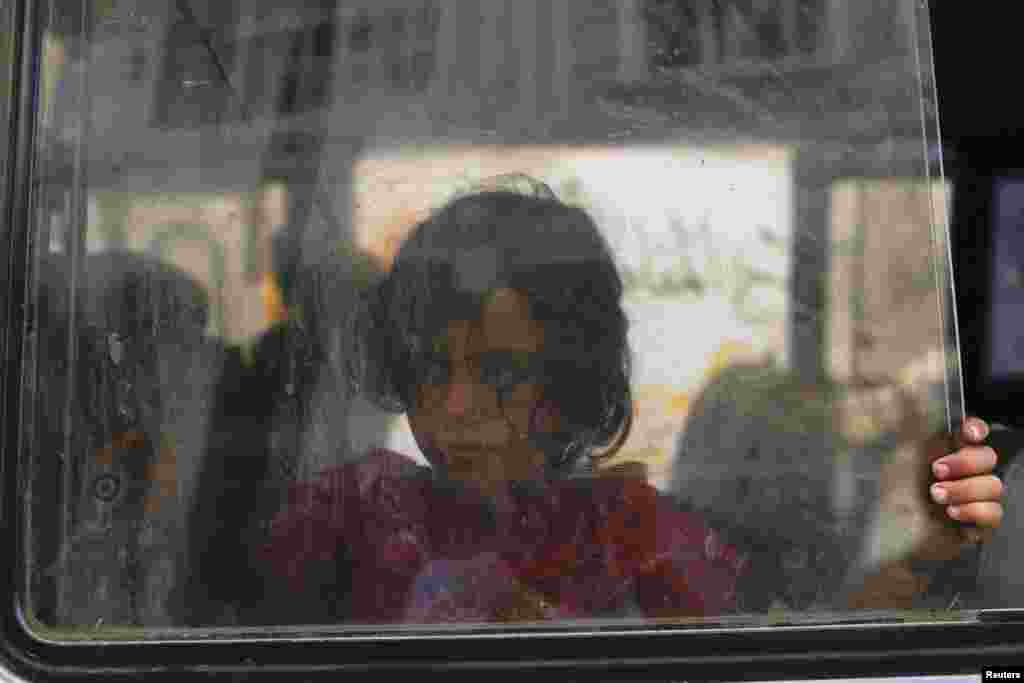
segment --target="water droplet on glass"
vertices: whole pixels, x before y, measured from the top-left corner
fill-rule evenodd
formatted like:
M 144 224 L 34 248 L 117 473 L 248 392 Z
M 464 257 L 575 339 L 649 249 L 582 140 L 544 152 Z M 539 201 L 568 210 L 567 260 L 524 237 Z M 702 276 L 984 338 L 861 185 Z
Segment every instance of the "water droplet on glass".
M 129 423 L 134 423 L 136 420 L 136 414 L 134 408 L 127 403 L 121 402 L 118 406 L 118 412 L 122 419 Z

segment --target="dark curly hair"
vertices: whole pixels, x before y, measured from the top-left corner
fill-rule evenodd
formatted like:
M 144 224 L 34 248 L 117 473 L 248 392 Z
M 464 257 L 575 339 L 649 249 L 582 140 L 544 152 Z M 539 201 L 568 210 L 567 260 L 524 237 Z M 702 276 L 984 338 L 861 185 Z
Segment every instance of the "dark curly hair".
M 609 248 L 591 217 L 583 210 L 563 204 L 546 187 L 533 183 L 533 194 L 507 189 L 486 189 L 459 196 L 416 226 L 400 248 L 387 278 L 369 290 L 361 319 L 362 356 L 367 361 L 361 375 L 368 394 L 389 409 L 408 411 L 417 386 L 417 358 L 430 348 L 432 338 L 454 319 L 476 319 L 487 292 L 510 287 L 526 297 L 531 315 L 545 330 L 543 398 L 557 406 L 565 430 L 557 436 L 537 437 L 553 470 L 568 470 L 584 455 L 592 459 L 613 455 L 624 443 L 632 422 L 632 401 L 629 383 L 630 356 L 627 339 L 627 319 L 621 307 L 622 282 Z

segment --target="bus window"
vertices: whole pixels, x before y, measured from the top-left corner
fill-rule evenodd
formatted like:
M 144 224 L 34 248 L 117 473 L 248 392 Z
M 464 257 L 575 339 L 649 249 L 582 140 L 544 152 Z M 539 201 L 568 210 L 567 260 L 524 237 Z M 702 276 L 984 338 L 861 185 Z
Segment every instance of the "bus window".
M 595 634 L 674 634 L 685 648 L 792 627 L 852 643 L 886 624 L 927 624 L 952 639 L 986 608 L 1010 606 L 978 585 L 978 540 L 998 524 L 1001 490 L 979 435 L 958 441 L 965 415 L 946 214 L 953 191 L 940 166 L 927 11 L 919 2 L 580 0 L 201 2 L 83 1 L 37 8 L 39 73 L 25 293 L 18 359 L 20 523 L 17 596 L 27 633 L 54 646 L 182 641 L 365 643 L 523 635 L 553 644 Z M 948 456 L 973 463 L 945 476 L 932 463 Z M 936 492 L 970 491 L 942 504 Z

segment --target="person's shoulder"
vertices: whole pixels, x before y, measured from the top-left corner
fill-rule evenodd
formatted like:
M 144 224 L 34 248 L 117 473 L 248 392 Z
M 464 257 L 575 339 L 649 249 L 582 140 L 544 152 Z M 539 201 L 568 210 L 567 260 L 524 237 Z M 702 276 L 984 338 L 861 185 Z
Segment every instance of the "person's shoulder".
M 390 491 L 396 488 L 407 488 L 407 484 L 422 482 L 428 478 L 430 470 L 410 457 L 385 448 L 374 448 L 355 460 L 323 468 L 311 479 L 292 483 L 290 494 L 293 500 L 297 496 L 305 498 L 312 496 L 323 500 L 340 498 L 366 500 L 378 497 L 381 491 Z
M 420 464 L 410 456 L 385 448 L 374 448 L 369 451 L 361 458 L 349 464 L 350 468 L 363 480 L 367 481 L 385 479 L 418 479 L 429 473 L 429 468 Z
M 672 498 L 661 491 L 636 471 L 612 471 L 603 470 L 565 479 L 557 483 L 559 508 L 565 511 L 575 510 L 585 514 L 594 513 L 601 517 L 611 519 L 624 515 L 637 524 L 656 524 L 658 519 L 666 515 L 675 516 L 680 513 Z
M 606 499 L 625 499 L 633 502 L 652 501 L 661 495 L 656 487 L 649 482 L 646 466 L 641 463 L 626 462 L 565 479 L 562 484 L 565 489 L 585 492 L 592 499 L 598 501 Z

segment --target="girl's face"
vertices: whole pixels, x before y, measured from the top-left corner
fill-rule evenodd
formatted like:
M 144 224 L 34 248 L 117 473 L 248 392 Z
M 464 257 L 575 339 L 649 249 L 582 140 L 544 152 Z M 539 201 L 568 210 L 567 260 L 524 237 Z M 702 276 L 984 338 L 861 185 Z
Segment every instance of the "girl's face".
M 544 343 L 542 326 L 530 316 L 526 298 L 513 289 L 495 289 L 485 300 L 478 320 L 456 320 L 449 322 L 417 367 L 418 384 L 409 413 L 409 421 L 418 443 L 433 465 L 452 479 L 459 480 L 491 495 L 506 483 L 544 477 L 545 454 L 527 439 L 531 432 L 554 430 L 552 410 L 538 410 L 542 400 L 541 356 Z

